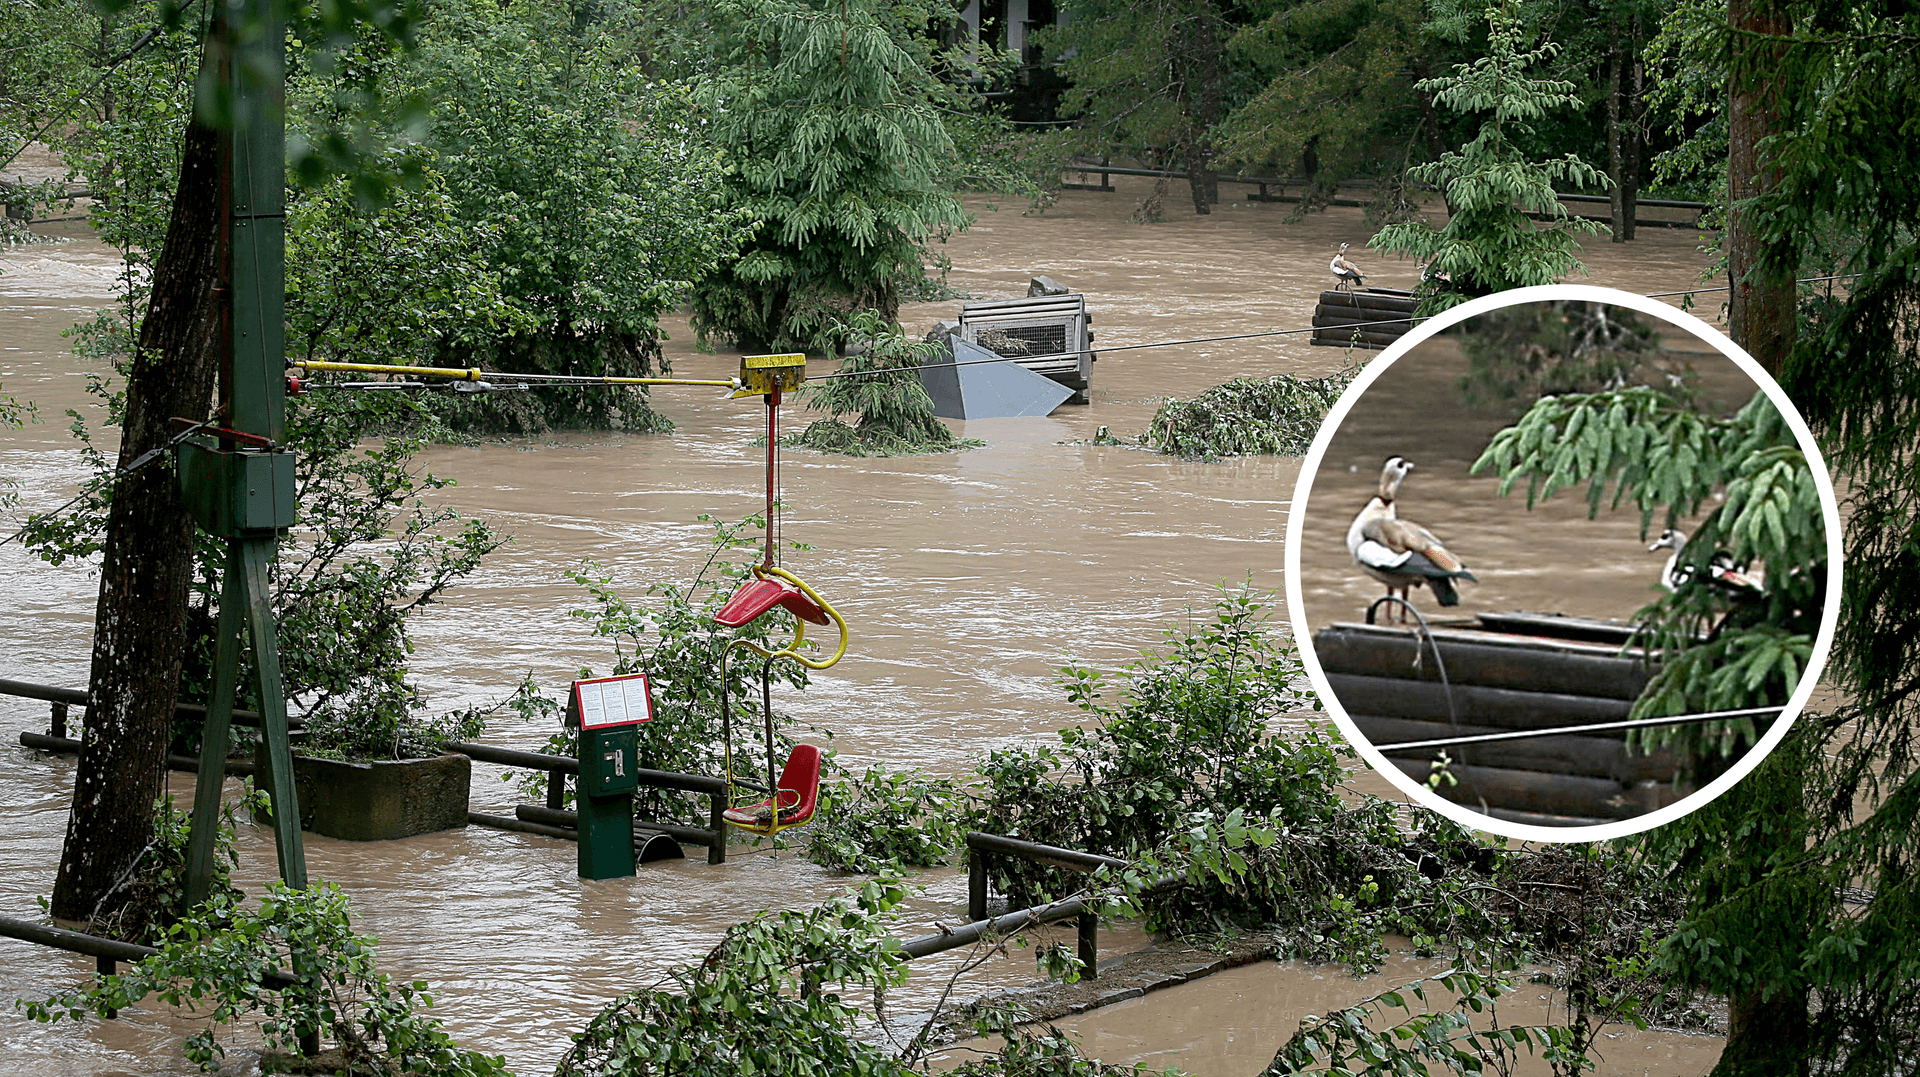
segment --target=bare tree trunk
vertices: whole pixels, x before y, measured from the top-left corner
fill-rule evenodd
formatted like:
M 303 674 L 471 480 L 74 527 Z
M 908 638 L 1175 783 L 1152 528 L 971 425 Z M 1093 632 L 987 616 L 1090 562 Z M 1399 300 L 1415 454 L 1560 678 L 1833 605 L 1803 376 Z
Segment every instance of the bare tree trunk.
M 1785 17 L 1769 0 L 1729 0 L 1729 20 L 1735 41 L 1735 60 L 1729 101 L 1729 215 L 1727 243 L 1731 289 L 1730 336 L 1750 353 L 1770 374 L 1777 375 L 1794 339 L 1796 314 L 1795 265 L 1779 251 L 1769 252 L 1744 201 L 1766 191 L 1778 178 L 1778 168 L 1764 159 L 1757 145 L 1782 123 L 1768 71 L 1781 49 L 1758 38 L 1786 35 L 1790 28 Z
M 185 643 L 188 586 L 193 568 L 194 525 L 181 503 L 173 468 L 160 460 L 119 481 L 112 496 L 97 612 L 88 704 L 68 831 L 50 905 L 55 918 L 88 923 L 111 910 L 153 834 L 153 804 L 162 789 Z M 203 418 L 208 412 L 222 340 L 221 239 L 217 133 L 197 120 L 189 125 L 167 238 L 154 274 L 152 295 L 128 378 L 120 467 L 170 440 L 170 416 Z
M 1608 168 L 1613 184 L 1611 191 L 1611 241 L 1622 244 L 1628 240 L 1633 210 L 1627 203 L 1622 179 L 1625 169 L 1625 150 L 1623 143 L 1621 105 L 1624 57 L 1624 49 L 1616 34 L 1609 51 L 1607 107 Z

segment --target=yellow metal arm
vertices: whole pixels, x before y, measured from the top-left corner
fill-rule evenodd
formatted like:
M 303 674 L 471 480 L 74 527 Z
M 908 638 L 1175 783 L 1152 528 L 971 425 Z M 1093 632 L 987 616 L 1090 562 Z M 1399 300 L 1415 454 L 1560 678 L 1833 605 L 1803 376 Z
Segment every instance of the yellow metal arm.
M 810 659 L 800 649 L 804 640 L 806 621 L 796 616 L 794 636 L 785 646 L 777 650 L 770 650 L 749 639 L 737 639 L 728 644 L 728 651 L 735 647 L 745 647 L 769 658 L 791 658 L 810 669 L 823 670 L 837 663 L 845 655 L 849 642 L 849 627 L 842 615 L 800 578 L 776 566 L 754 566 L 754 574 L 761 576 L 775 576 L 796 586 L 814 602 L 834 623 L 840 632 L 837 647 L 828 658 L 821 660 Z
M 479 381 L 490 377 L 508 380 L 516 378 L 514 374 L 502 372 L 489 372 L 467 368 L 449 368 L 332 362 L 326 361 L 298 361 L 287 364 L 313 372 L 342 372 L 443 378 L 466 381 Z M 563 380 L 559 384 L 661 385 L 713 386 L 732 389 L 739 386 L 738 378 L 725 380 L 623 377 L 583 377 Z

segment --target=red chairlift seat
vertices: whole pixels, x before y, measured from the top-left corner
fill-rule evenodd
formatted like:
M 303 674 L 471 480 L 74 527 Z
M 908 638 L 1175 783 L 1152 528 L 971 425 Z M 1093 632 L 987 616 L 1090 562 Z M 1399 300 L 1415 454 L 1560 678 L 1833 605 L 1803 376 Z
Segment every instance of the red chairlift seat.
M 776 795 L 747 806 L 727 810 L 723 815 L 728 822 L 743 829 L 765 834 L 806 822 L 815 812 L 822 759 L 819 747 L 808 744 L 795 745 L 778 779 Z M 773 816 L 776 798 L 780 807 L 777 824 Z
M 819 605 L 797 586 L 773 576 L 760 576 L 744 584 L 727 602 L 715 616 L 716 622 L 727 627 L 738 627 L 749 623 L 776 606 L 786 609 L 797 617 L 818 625 L 831 624 L 829 616 Z

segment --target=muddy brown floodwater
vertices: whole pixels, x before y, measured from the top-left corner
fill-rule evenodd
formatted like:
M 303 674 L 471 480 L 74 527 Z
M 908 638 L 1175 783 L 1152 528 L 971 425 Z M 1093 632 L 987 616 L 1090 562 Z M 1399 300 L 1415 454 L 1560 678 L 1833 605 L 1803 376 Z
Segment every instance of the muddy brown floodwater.
M 1093 403 L 1044 418 L 955 424 L 989 445 L 970 452 L 893 461 L 785 454 L 786 538 L 815 546 L 785 561 L 852 620 L 849 658 L 779 705 L 828 730 L 847 761 L 958 772 L 996 746 L 1039 738 L 1077 718 L 1054 681 L 1068 658 L 1111 669 L 1157 641 L 1166 619 L 1206 608 L 1221 581 L 1280 587 L 1282 535 L 1299 461 L 1264 457 L 1201 465 L 1087 442 L 1101 425 L 1124 437 L 1141 431 L 1158 403 L 1243 375 L 1332 373 L 1348 361 L 1341 350 L 1309 347 L 1302 335 L 1109 353 L 1095 368 Z M 384 968 L 433 983 L 440 1013 L 462 1043 L 504 1054 L 520 1074 L 548 1072 L 574 1032 L 609 999 L 706 950 L 725 927 L 763 908 L 812 904 L 850 884 L 788 853 L 738 854 L 718 869 L 695 860 L 647 866 L 636 879 L 580 884 L 568 844 L 473 827 L 401 842 L 361 845 L 310 838 L 309 870 L 350 892 L 363 929 L 380 937 Z M 684 580 L 705 550 L 702 511 L 735 520 L 759 508 L 758 402 L 728 403 L 707 389 L 659 391 L 655 405 L 678 425 L 672 436 L 589 434 L 429 451 L 427 466 L 459 482 L 440 501 L 494 522 L 516 537 L 481 573 L 417 619 L 415 669 L 436 710 L 501 699 L 526 672 L 556 691 L 581 666 L 607 667 L 611 655 L 570 612 L 588 597 L 561 574 L 593 559 L 636 599 L 650 583 Z M 1215 215 L 1142 227 L 1126 221 L 1143 187 L 1068 193 L 1042 217 L 972 202 L 980 221 L 948 245 L 954 287 L 982 299 L 1023 295 L 1029 274 L 1047 273 L 1088 295 L 1101 346 L 1306 327 L 1334 248 L 1370 235 L 1356 210 L 1339 209 L 1286 225 L 1287 205 L 1223 204 Z M 0 475 L 14 480 L 23 503 L 4 523 L 64 502 L 83 473 L 60 413 L 87 407 L 84 363 L 67 354 L 59 332 L 110 301 L 116 259 L 78 224 L 43 228 L 68 242 L 0 250 L 0 378 L 7 393 L 39 402 L 43 422 L 0 441 Z M 1088 1031 L 1098 1054 L 1194 1064 L 1210 1073 L 1254 1073 L 1301 1013 L 1347 1005 L 1385 983 L 1271 963 L 1238 979 L 1208 980 L 1128 1004 L 1154 1015 L 1166 1038 L 1140 1043 Z M 0 677 L 84 687 L 96 578 L 92 565 L 44 566 L 13 545 L 0 547 Z M 50 885 L 66 818 L 73 763 L 8 746 L 20 730 L 45 728 L 44 707 L 0 697 L 0 914 L 32 918 Z M 0 1004 L 0 1076 L 180 1072 L 181 1019 L 142 1006 L 115 1022 L 35 1026 Z M 1647 229 L 1634 245 L 1588 244 L 1591 281 L 1649 293 L 1691 287 L 1704 263 L 1692 231 Z M 84 978 L 90 962 L 0 940 L 0 1001 L 43 993 Z M 909 936 L 964 915 L 964 873 L 933 871 L 897 931 Z M 695 351 L 683 319 L 672 322 L 675 371 L 694 377 L 729 374 L 736 357 Z M 240 881 L 255 892 L 274 873 L 269 834 L 251 826 L 242 832 Z M 1020 951 L 967 980 L 965 992 L 1032 982 L 1031 961 Z M 495 767 L 475 766 L 474 809 L 508 813 L 516 798 Z M 951 961 L 919 964 L 895 1010 L 929 1006 Z M 1264 1030 L 1235 1062 L 1204 1063 L 1247 1013 Z M 1235 1015 L 1242 980 L 1267 976 L 1282 1001 Z M 1374 284 L 1408 286 L 1413 267 L 1360 252 Z M 549 731 L 500 722 L 487 740 L 530 749 Z M 959 302 L 909 307 L 902 319 L 916 333 Z M 1101 934 L 1105 954 L 1143 942 L 1127 929 Z M 1707 1068 L 1696 1058 L 1630 1073 L 1691 1074 Z M 1385 795 L 1387 785 L 1364 773 L 1355 784 Z M 1578 543 L 1578 528 L 1547 543 Z

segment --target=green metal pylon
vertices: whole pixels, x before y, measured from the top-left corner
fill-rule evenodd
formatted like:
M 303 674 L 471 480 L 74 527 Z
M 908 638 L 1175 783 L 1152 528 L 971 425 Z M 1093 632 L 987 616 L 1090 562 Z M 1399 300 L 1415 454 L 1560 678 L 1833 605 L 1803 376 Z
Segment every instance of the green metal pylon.
M 221 49 L 220 68 L 231 119 L 222 141 L 223 265 L 231 302 L 230 349 L 222 364 L 220 398 L 225 417 L 219 443 L 202 440 L 182 444 L 178 462 L 184 497 L 201 528 L 227 538 L 228 557 L 217 632 L 214 684 L 203 735 L 187 869 L 188 905 L 201 903 L 211 891 L 213 852 L 243 634 L 250 640 L 264 743 L 256 779 L 269 794 L 281 877 L 292 888 L 307 886 L 269 579 L 279 533 L 294 520 L 293 454 L 280 447 L 285 435 L 284 286 L 284 23 L 273 0 L 218 0 L 207 47 Z

